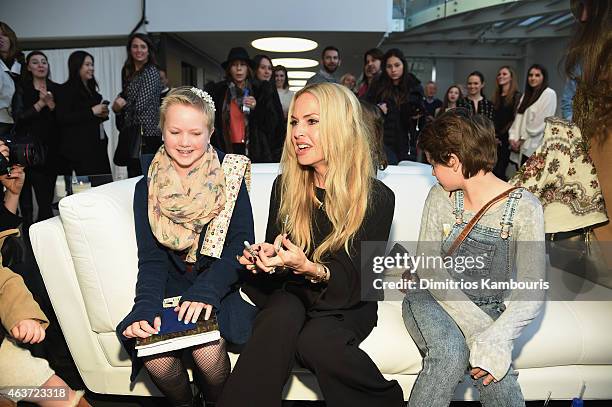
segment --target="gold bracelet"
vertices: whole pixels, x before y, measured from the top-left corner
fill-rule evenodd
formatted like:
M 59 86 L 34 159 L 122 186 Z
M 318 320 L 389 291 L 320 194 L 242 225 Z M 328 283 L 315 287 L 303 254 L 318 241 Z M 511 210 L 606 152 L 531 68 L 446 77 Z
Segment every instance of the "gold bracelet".
M 315 262 L 316 268 L 316 275 L 313 277 L 309 278 L 310 282 L 317 284 L 319 283 L 326 282 L 328 281 L 330 276 L 329 271 L 329 270 L 326 266 L 316 263 Z

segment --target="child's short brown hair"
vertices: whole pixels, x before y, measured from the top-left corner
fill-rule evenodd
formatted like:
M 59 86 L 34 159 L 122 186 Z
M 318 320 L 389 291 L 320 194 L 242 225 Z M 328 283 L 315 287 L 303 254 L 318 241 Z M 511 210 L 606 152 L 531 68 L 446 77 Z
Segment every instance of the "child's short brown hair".
M 481 115 L 470 116 L 467 110 L 462 108 L 457 108 L 448 111 L 439 116 L 431 123 L 424 128 L 419 139 L 419 146 L 429 157 L 430 161 L 441 164 L 447 165 L 451 154 L 455 154 L 461 162 L 463 175 L 466 179 L 472 177 L 482 170 L 486 173 L 492 171 L 497 161 L 497 143 L 493 123 L 487 118 Z

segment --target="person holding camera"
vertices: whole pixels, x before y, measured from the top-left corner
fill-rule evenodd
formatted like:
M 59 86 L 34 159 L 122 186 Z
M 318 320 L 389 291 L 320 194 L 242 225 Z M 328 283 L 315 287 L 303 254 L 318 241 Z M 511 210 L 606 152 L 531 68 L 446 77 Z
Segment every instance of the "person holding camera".
M 97 91 L 98 85 L 94 76 L 94 57 L 86 51 L 79 50 L 72 53 L 68 58 L 69 78 L 60 88 L 57 97 L 56 115 L 60 126 L 60 141 L 59 152 L 61 156 L 67 160 L 70 169 L 75 171 L 77 176 L 90 176 L 91 186 L 98 186 L 112 181 L 111 169 L 107 149 L 108 141 L 102 123 L 108 119 L 109 111 L 108 104 Z
M 50 323 L 31 294 L 20 275 L 3 266 L 2 256 L 6 250 L 1 250 L 0 255 L 0 373 L 0 406 L 7 406 L 21 400 L 28 401 L 26 393 L 17 391 L 18 387 L 32 386 L 43 390 L 65 392 L 57 396 L 64 396 L 65 404 L 51 398 L 43 401 L 30 400 L 41 406 L 91 406 L 83 397 L 84 391 L 73 391 L 63 379 L 56 375 L 46 360 L 34 357 L 29 351 L 17 345 L 41 343 L 46 338 L 45 330 Z M 8 173 L 0 176 L 0 182 L 5 190 L 3 205 L 0 205 L 0 248 L 2 248 L 6 240 L 19 234 L 18 228 L 22 219 L 16 215 L 19 197 L 24 184 L 25 174 L 22 166 L 12 164 L 8 169 Z M 9 147 L 0 139 L 0 157 L 4 163 L 9 158 Z

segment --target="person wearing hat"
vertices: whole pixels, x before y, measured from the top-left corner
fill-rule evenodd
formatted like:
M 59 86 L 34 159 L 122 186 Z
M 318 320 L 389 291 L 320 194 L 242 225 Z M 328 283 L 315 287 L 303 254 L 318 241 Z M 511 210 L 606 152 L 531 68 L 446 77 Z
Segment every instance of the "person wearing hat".
M 215 117 L 215 130 L 210 142 L 216 147 L 227 153 L 234 153 L 247 155 L 254 162 L 273 162 L 279 159 L 284 132 L 283 118 L 275 107 L 274 102 L 275 87 L 270 81 L 258 81 L 253 75 L 254 65 L 247 51 L 242 47 L 236 47 L 231 49 L 226 60 L 221 65 L 225 71 L 225 79 L 207 87 L 207 91 L 211 94 L 219 114 Z

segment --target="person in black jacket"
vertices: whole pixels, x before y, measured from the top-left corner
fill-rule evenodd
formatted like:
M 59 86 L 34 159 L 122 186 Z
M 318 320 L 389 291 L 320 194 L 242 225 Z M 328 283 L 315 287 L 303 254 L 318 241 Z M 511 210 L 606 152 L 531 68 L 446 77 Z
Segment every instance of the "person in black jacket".
M 386 381 L 375 364 L 359 346 L 377 323 L 377 301 L 363 301 L 368 273 L 361 273 L 362 242 L 388 240 L 394 209 L 394 193 L 375 177 L 366 127 L 361 116 L 361 107 L 355 95 L 345 87 L 328 82 L 307 86 L 297 93 L 290 114 L 291 133 L 286 136 L 280 175 L 275 181 L 272 190 L 265 242 L 244 250 L 240 261 L 252 277 L 242 289 L 261 310 L 255 320 L 253 332 L 224 388 L 217 407 L 267 406 L 281 407 L 282 390 L 296 360 L 315 374 L 328 407 L 398 407 L 404 405 L 402 391 L 397 381 Z
M 26 178 L 24 188 L 20 197 L 20 208 L 26 227 L 33 222 L 32 188 L 34 189 L 38 206 L 38 213 L 37 222 L 53 217 L 52 204 L 59 165 L 59 130 L 55 115 L 55 96 L 58 92 L 58 85 L 49 79 L 50 70 L 47 57 L 42 51 L 31 51 L 26 58 L 26 69 L 23 74 L 21 86 L 23 107 L 17 115 L 17 138 L 26 142 L 36 142 L 45 152 L 44 165 L 26 168 Z
M 416 160 L 417 124 L 418 120 L 425 112 L 423 104 L 423 89 L 418 78 L 408 71 L 407 62 L 401 50 L 397 49 L 391 49 L 384 54 L 382 65 L 383 69 L 380 76 L 370 87 L 365 99 L 379 107 L 385 116 L 384 131 L 384 142 L 388 155 L 387 160 L 389 164 L 395 164 L 403 160 Z
M 230 371 L 230 363 L 226 351 L 226 341 L 242 344 L 248 339 L 256 308 L 242 300 L 238 291 L 239 272 L 240 268 L 236 258 L 246 240 L 252 241 L 254 236 L 252 212 L 245 181 L 224 173 L 222 163 L 229 157 L 215 149 L 209 143 L 214 124 L 215 108 L 209 95 L 197 88 L 179 87 L 173 89 L 165 98 L 160 111 L 160 126 L 164 135 L 164 144 L 155 155 L 144 178 L 136 184 L 134 196 L 134 215 L 138 248 L 139 270 L 133 309 L 117 327 L 116 331 L 133 360 L 132 381 L 143 362 L 153 380 L 173 406 L 192 406 L 192 396 L 186 371 L 182 363 L 180 351 L 167 352 L 136 359 L 134 338 L 144 338 L 156 333 L 164 322 L 160 315 L 164 298 L 181 296 L 179 305 L 175 310 L 178 314 L 178 320 L 196 322 L 198 318 L 208 319 L 214 310 L 221 330 L 221 340 L 190 347 L 184 350 L 194 359 L 196 370 L 204 379 L 206 403 L 215 401 Z M 224 240 L 214 242 L 223 248 L 219 255 L 213 255 L 204 248 L 208 229 L 224 208 L 233 192 L 238 193 Z
M 159 103 L 163 87 L 151 39 L 146 34 L 136 33 L 128 39 L 127 50 L 128 57 L 122 69 L 122 92 L 114 101 L 112 107 L 113 111 L 121 116 L 120 122 L 121 126 L 120 131 L 127 132 L 123 136 L 128 135 L 131 139 L 129 145 L 127 169 L 129 177 L 141 175 L 140 154 L 154 154 L 162 143 L 160 131 L 158 127 L 159 119 Z
M 277 93 L 274 84 L 268 81 L 260 81 L 254 78 L 253 71 L 253 64 L 246 50 L 241 47 L 231 48 L 227 60 L 221 64 L 226 73 L 226 79 L 211 86 L 206 89 L 212 96 L 218 111 L 215 121 L 215 131 L 210 142 L 216 147 L 227 153 L 245 154 L 254 162 L 271 162 L 278 161 L 282 144 L 283 136 L 286 129 Z
M 497 76 L 497 85 L 493 100 L 494 112 L 495 110 L 494 122 L 495 130 L 498 144 L 497 149 L 497 162 L 493 172 L 495 176 L 503 180 L 507 180 L 506 173 L 507 166 L 510 162 L 510 144 L 508 138 L 508 132 L 514 121 L 521 97 L 518 87 L 516 75 L 513 69 L 509 66 L 502 66 L 499 70 Z
M 98 86 L 94 76 L 94 57 L 85 51 L 75 51 L 70 55 L 68 60 L 69 78 L 60 88 L 56 103 L 56 113 L 60 128 L 60 142 L 59 153 L 67 162 L 70 169 L 75 171 L 78 176 L 90 176 L 91 185 L 96 186 L 112 181 L 111 169 L 107 149 L 108 141 L 102 123 L 108 119 L 108 104 L 102 103 L 102 97 L 97 91 Z

